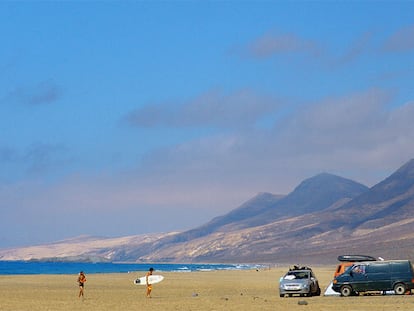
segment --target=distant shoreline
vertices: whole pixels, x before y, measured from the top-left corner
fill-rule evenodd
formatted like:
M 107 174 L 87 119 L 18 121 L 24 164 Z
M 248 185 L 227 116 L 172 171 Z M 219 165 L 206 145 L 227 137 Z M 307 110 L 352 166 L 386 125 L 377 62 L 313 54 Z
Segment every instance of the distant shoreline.
M 169 272 L 186 272 L 224 270 L 242 270 L 261 269 L 265 267 L 264 265 L 252 264 L 230 264 L 174 263 L 115 263 L 105 262 L 96 263 L 88 262 L 34 261 L 0 261 L 0 275 L 18 275 L 25 274 L 29 275 L 52 274 L 72 274 L 77 273 L 82 270 L 91 274 L 106 273 L 126 273 L 138 271 L 146 271 L 151 267 L 158 271 Z

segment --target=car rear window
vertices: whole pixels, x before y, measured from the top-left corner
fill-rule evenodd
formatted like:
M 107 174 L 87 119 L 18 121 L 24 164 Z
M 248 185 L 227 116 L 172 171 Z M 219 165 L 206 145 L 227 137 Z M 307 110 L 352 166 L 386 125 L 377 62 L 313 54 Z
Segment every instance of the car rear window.
M 305 279 L 309 278 L 309 272 L 294 272 L 292 271 L 287 274 L 288 276 L 292 276 L 296 279 Z

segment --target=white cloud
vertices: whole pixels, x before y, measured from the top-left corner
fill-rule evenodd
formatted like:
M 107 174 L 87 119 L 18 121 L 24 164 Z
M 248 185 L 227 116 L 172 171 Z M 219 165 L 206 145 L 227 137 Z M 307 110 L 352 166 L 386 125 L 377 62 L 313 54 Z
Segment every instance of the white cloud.
M 401 28 L 390 36 L 384 43 L 382 47 L 384 51 L 391 52 L 397 52 L 414 51 L 414 24 Z
M 317 56 L 321 53 L 322 49 L 318 43 L 314 41 L 302 38 L 294 33 L 288 33 L 280 34 L 268 33 L 258 38 L 249 44 L 247 48 L 249 55 L 255 58 L 268 58 L 278 54 L 301 53 L 309 55 L 313 57 Z
M 263 117 L 270 113 L 275 112 L 278 108 L 280 100 L 268 95 L 259 94 L 251 90 L 245 89 L 228 94 L 226 94 L 218 90 L 211 90 L 192 99 L 178 103 L 163 103 L 152 105 L 147 105 L 128 114 L 125 119 L 129 124 L 139 127 L 157 127 L 157 126 L 178 128 L 197 127 L 239 128 L 252 126 Z
M 372 184 L 378 181 L 378 175 L 370 175 L 372 171 L 381 170 L 386 166 L 390 172 L 412 156 L 414 149 L 410 144 L 402 144 L 413 138 L 414 126 L 410 120 L 414 118 L 412 102 L 398 108 L 388 107 L 394 93 L 378 89 L 370 89 L 365 91 L 338 97 L 327 98 L 311 105 L 304 105 L 283 120 L 278 120 L 272 130 L 254 129 L 219 135 L 185 143 L 149 154 L 144 164 L 149 172 L 154 167 L 154 172 L 174 176 L 177 183 L 188 181 L 188 187 L 197 187 L 197 180 L 209 181 L 213 184 L 221 184 L 223 189 L 249 189 L 257 191 L 287 192 L 301 180 L 322 171 L 349 172 L 347 177 Z
M 50 80 L 46 80 L 31 86 L 20 86 L 15 88 L 9 92 L 3 100 L 7 103 L 11 102 L 12 103 L 25 104 L 23 105 L 35 106 L 54 103 L 60 99 L 62 95 L 62 89 L 56 85 L 54 81 Z

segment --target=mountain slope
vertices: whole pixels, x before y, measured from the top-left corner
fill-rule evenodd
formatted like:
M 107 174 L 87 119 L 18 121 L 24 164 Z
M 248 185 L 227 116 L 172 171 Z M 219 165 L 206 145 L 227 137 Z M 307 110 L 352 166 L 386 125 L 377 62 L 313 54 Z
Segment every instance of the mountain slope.
M 281 197 L 263 193 L 258 195 L 224 216 L 218 217 L 205 225 L 182 233 L 177 233 L 127 240 L 118 243 L 98 241 L 92 245 L 90 240 L 81 255 L 85 258 L 101 258 L 114 261 L 134 261 L 157 262 L 164 261 L 187 262 L 243 262 L 300 263 L 310 264 L 319 263 L 334 263 L 338 255 L 346 253 L 362 253 L 392 259 L 414 259 L 414 160 L 410 160 L 386 179 L 369 189 L 361 185 L 334 175 L 322 174 L 303 181 L 289 196 Z M 56 257 L 60 254 L 57 250 L 65 250 L 65 245 L 60 244 L 61 248 L 54 244 L 49 247 L 48 257 Z M 31 248 L 30 253 L 32 257 L 40 258 L 40 254 Z M 0 257 L 6 258 L 7 251 L 0 251 Z
M 242 260 L 246 261 L 289 262 L 296 260 L 303 262 L 333 262 L 340 253 L 367 253 L 388 258 L 414 258 L 414 161 L 410 161 L 385 180 L 346 203 L 337 205 L 332 205 L 325 209 L 291 217 L 283 217 L 269 224 L 237 230 L 230 232 L 216 232 L 205 237 L 179 244 L 172 244 L 144 257 L 149 260 L 168 258 L 174 257 L 179 260 L 192 261 L 215 260 L 223 261 Z M 292 195 L 290 203 L 306 201 L 307 196 L 296 198 L 292 194 L 297 190 L 301 193 L 307 193 L 303 189 L 314 189 L 312 184 L 305 180 L 293 193 L 276 203 L 280 204 Z M 313 199 L 318 202 L 318 194 Z M 314 196 L 309 192 L 309 196 Z
M 77 261 L 114 261 L 114 254 L 121 250 L 128 255 L 128 249 L 133 249 L 144 244 L 151 244 L 164 237 L 176 233 L 169 233 L 167 234 L 146 234 L 116 238 L 107 238 L 87 236 L 81 236 L 52 243 L 43 245 L 0 250 L 0 260 L 28 260 L 41 259 Z
M 186 241 L 207 235 L 217 231 L 231 231 L 230 227 L 236 226 L 240 223 L 247 222 L 252 218 L 265 212 L 273 207 L 283 196 L 281 195 L 275 195 L 268 193 L 260 193 L 237 208 L 231 211 L 226 215 L 217 217 L 204 225 L 184 232 L 175 237 L 181 241 Z
M 414 159 L 404 165 L 386 179 L 374 186 L 370 190 L 341 207 L 339 211 L 343 213 L 356 215 L 356 218 L 349 227 L 352 228 L 362 227 L 367 228 L 374 228 L 381 226 L 388 225 L 411 217 L 414 211 Z
M 216 218 L 204 225 L 167 238 L 159 242 L 163 245 L 156 245 L 159 246 L 185 242 L 205 236 L 217 232 L 226 232 L 259 226 L 273 222 L 281 218 L 284 218 L 325 209 L 329 207 L 333 204 L 341 200 L 349 200 L 368 190 L 368 187 L 354 181 L 330 174 L 323 173 L 303 181 L 293 192 L 286 196 L 279 196 L 268 193 L 261 193 L 225 215 Z
M 368 187 L 354 181 L 330 174 L 322 173 L 304 181 L 289 194 L 277 202 L 270 208 L 265 209 L 263 212 L 250 218 L 238 222 L 234 228 L 242 229 L 267 224 L 282 218 L 286 218 L 299 215 L 321 211 L 341 200 L 349 200 L 369 190 Z

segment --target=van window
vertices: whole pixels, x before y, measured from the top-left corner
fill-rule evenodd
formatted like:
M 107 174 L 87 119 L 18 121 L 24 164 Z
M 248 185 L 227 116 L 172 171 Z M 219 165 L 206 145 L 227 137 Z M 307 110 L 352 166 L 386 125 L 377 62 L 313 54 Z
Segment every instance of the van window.
M 368 272 L 371 273 L 389 273 L 390 269 L 390 265 L 388 264 L 372 264 L 368 266 Z
M 392 262 L 391 264 L 391 268 L 392 272 L 406 272 L 410 271 L 409 263 L 407 262 L 401 261 L 403 262 Z
M 354 265 L 352 269 L 353 274 L 354 273 L 365 274 L 366 272 L 366 266 L 364 265 Z

